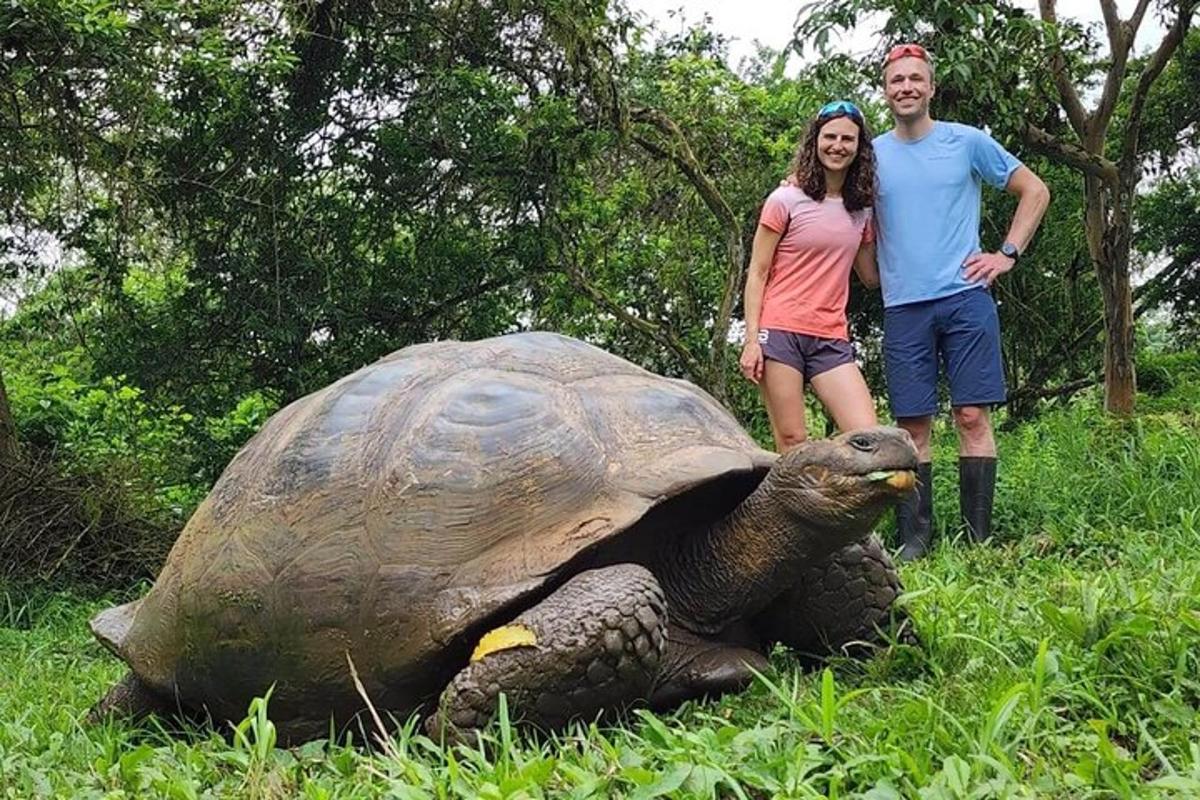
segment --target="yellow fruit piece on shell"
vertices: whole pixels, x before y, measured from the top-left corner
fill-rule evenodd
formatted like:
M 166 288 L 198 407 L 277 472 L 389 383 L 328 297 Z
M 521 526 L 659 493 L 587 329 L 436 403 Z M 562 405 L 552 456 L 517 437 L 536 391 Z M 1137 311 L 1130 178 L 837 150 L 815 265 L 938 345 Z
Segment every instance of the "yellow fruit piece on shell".
M 470 659 L 473 663 L 492 653 L 513 648 L 536 645 L 537 641 L 536 636 L 532 630 L 522 625 L 513 624 L 499 627 L 485 634 L 480 640 L 472 654 Z

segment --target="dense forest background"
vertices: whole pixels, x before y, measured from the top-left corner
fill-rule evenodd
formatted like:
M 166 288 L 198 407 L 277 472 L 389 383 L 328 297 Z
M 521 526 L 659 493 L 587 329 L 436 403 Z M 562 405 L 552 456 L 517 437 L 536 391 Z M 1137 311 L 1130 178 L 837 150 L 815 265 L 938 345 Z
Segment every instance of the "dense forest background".
M 1049 183 L 1054 201 L 1031 250 L 997 288 L 1011 393 L 1007 423 L 1030 419 L 1080 392 L 1094 392 L 1111 415 L 1128 417 L 1137 398 L 1169 392 L 1180 374 L 1196 373 L 1200 343 L 1200 38 L 1194 0 L 1142 3 L 1125 20 L 1105 1 L 1106 24 L 1088 27 L 1058 16 L 1049 0 L 1034 14 L 1008 1 L 844 0 L 807 7 L 797 19 L 796 45 L 808 66 L 789 72 L 788 54 L 768 51 L 732 67 L 721 34 L 705 22 L 672 36 L 653 30 L 617 0 L 370 2 L 14 0 L 0 11 L 0 454 L 0 579 L 51 579 L 113 585 L 152 575 L 180 527 L 234 453 L 274 410 L 395 349 L 436 338 L 473 339 L 521 329 L 551 329 L 582 337 L 662 374 L 689 378 L 727 404 L 757 436 L 767 431 L 757 393 L 736 374 L 742 277 L 761 199 L 779 182 L 806 121 L 828 98 L 847 97 L 865 105 L 878 132 L 889 125 L 877 88 L 880 53 L 895 40 L 922 40 L 939 58 L 934 116 L 986 127 Z M 853 286 L 852 324 L 873 389 L 881 394 L 878 295 Z M 878 48 L 853 58 L 824 48 L 836 32 L 866 18 L 882 19 Z M 1009 197 L 985 195 L 984 246 L 999 244 L 1012 211 Z M 1167 34 L 1150 51 L 1134 52 L 1131 42 L 1146 14 L 1157 14 Z

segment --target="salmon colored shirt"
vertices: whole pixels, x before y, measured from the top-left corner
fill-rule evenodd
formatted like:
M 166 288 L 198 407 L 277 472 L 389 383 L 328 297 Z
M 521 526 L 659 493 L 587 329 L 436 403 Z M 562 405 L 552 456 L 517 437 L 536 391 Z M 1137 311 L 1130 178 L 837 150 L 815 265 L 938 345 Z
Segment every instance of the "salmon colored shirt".
M 818 203 L 797 187 L 789 185 L 777 188 L 765 200 L 759 223 L 778 233 L 784 232 L 776 248 L 766 283 L 759 322 L 760 329 L 782 330 L 824 338 L 848 340 L 846 309 L 849 293 L 849 275 L 860 246 L 875 241 L 870 209 L 847 212 L 841 198 L 826 198 Z

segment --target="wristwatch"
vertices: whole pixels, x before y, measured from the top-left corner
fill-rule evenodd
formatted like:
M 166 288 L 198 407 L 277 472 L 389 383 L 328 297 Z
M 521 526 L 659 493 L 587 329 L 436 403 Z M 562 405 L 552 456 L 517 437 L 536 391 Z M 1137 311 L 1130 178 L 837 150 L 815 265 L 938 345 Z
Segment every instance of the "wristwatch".
M 1000 253 L 1016 262 L 1019 260 L 1020 252 L 1018 248 L 1010 242 L 1006 241 L 999 248 Z

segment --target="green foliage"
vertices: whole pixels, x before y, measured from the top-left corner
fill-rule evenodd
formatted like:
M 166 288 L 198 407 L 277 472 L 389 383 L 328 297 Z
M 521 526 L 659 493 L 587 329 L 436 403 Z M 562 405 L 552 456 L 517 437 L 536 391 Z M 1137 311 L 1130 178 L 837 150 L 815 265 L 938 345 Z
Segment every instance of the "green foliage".
M 1194 88 L 1200 84 L 1200 28 L 1192 27 L 1171 61 L 1166 67 L 1147 100 L 1144 131 L 1140 141 L 1140 150 L 1153 158 L 1152 165 L 1159 170 L 1170 172 L 1182 154 L 1194 149 L 1200 142 L 1200 100 Z
M 949 542 L 946 527 L 932 558 L 904 568 L 905 604 L 915 623 L 919 644 L 895 643 L 864 662 L 837 661 L 818 673 L 806 673 L 782 650 L 773 655 L 771 668 L 750 690 L 714 701 L 690 703 L 669 716 L 640 711 L 619 728 L 580 724 L 549 738 L 513 726 L 506 712 L 472 744 L 448 747 L 419 734 L 416 721 L 396 722 L 387 741 L 362 750 L 354 742 L 374 741 L 374 730 L 356 730 L 347 742 L 318 741 L 284 750 L 273 743 L 269 695 L 253 702 L 245 719 L 219 733 L 193 727 L 172 735 L 154 725 L 80 725 L 80 715 L 125 669 L 86 634 L 85 619 L 108 601 L 87 601 L 69 593 L 0 591 L 0 786 L 12 796 L 310 797 L 314 798 L 571 797 L 1191 797 L 1200 791 L 1200 679 L 1200 449 L 1196 406 L 1165 408 L 1121 425 L 1104 418 L 1095 400 L 1086 399 L 1001 436 L 1000 541 L 982 548 Z M 953 488 L 939 484 L 938 512 L 945 520 L 953 511 Z M 945 436 L 939 442 L 939 462 L 952 463 Z M 1176 372 L 1183 383 L 1196 367 L 1193 358 Z
M 1165 352 L 1161 353 L 1145 352 L 1139 357 L 1139 383 L 1146 396 L 1147 408 L 1156 410 L 1163 409 L 1188 409 L 1193 413 L 1200 413 L 1200 350 L 1188 350 L 1179 352 Z
M 254 392 L 238 400 L 235 406 L 226 415 L 205 420 L 206 431 L 222 456 L 228 453 L 228 458 L 221 458 L 222 466 L 230 460 L 232 456 L 266 421 L 278 408 L 278 404 L 262 393 Z
M 749 426 L 762 425 L 758 396 L 713 351 L 714 312 L 730 282 L 727 231 L 677 165 L 637 144 L 655 132 L 628 119 L 631 108 L 654 108 L 669 116 L 737 220 L 747 246 L 762 198 L 782 173 L 809 114 L 830 96 L 854 96 L 881 130 L 887 117 L 873 97 L 878 67 L 830 55 L 796 78 L 784 75 L 784 55 L 764 50 L 734 73 L 725 63 L 724 41 L 704 24 L 670 37 L 637 28 L 621 6 L 594 2 L 429 5 L 401 14 L 358 4 L 246 4 L 209 0 L 200 4 L 17 3 L 3 12 L 16 58 L 0 74 L 0 82 L 18 101 L 2 113 L 68 108 L 60 124 L 5 125 L 15 167 L 12 188 L 13 225 L 3 228 L 9 278 L 40 272 L 38 234 L 63 243 L 71 267 L 32 285 L 9 329 L 44 344 L 40 358 L 83 346 L 91 364 L 82 384 L 120 375 L 148 406 L 211 420 L 256 391 L 285 403 L 405 344 L 437 338 L 475 338 L 532 325 L 576 333 L 664 374 L 688 376 L 719 392 Z M 1011 146 L 1024 114 L 1045 106 L 1047 73 L 1036 60 L 1045 33 L 1027 12 L 1003 4 L 848 0 L 814 7 L 801 29 L 819 46 L 824 32 L 884 9 L 886 38 L 920 36 L 940 54 L 939 116 L 989 124 Z M 1023 415 L 1043 388 L 1085 375 L 1099 358 L 1098 295 L 1083 252 L 1076 178 L 1031 161 L 1052 185 L 1056 202 L 1032 251 L 1001 289 L 1009 375 Z M 873 387 L 879 392 L 879 296 L 854 289 L 851 316 Z M 984 226 L 988 244 L 1001 238 L 1011 206 L 989 195 Z M 1063 24 L 1071 58 L 1087 65 L 1095 44 L 1086 32 Z M 219 468 L 218 451 L 190 432 L 204 452 L 187 454 L 208 481 Z M 613 316 L 615 307 L 668 333 L 675 347 Z M 1180 55 L 1163 86 L 1186 85 L 1191 56 Z M 94 91 L 63 101 L 79 74 L 88 75 Z M 1166 113 L 1150 125 L 1159 139 L 1181 120 Z M 569 267 L 586 277 L 604 302 L 581 290 Z
M 11 382 L 12 401 L 21 424 L 21 439 L 33 445 L 45 447 L 57 446 L 63 460 L 84 472 L 104 467 L 132 475 L 148 475 L 155 479 L 160 491 L 168 494 L 187 486 L 189 475 L 178 470 L 180 446 L 185 440 L 185 431 L 194 418 L 176 406 L 151 413 L 140 390 L 125 383 L 124 376 L 104 378 L 94 384 L 81 384 L 72 376 L 78 374 L 71 367 L 59 364 L 44 372 L 36 382 L 26 382 L 19 373 Z
M 1178 345 L 1193 346 L 1200 342 L 1200 166 L 1195 166 L 1177 175 L 1165 178 L 1139 200 L 1138 250 L 1161 260 L 1158 269 L 1142 289 L 1140 299 L 1146 307 L 1167 306 L 1170 310 L 1171 329 Z
M 609 22 L 600 3 L 431 4 L 397 15 L 357 4 L 245 4 L 214 1 L 183 6 L 166 3 L 135 9 L 102 4 L 139 35 L 110 40 L 79 4 L 15 4 L 7 42 L 46 77 L 31 83 L 15 72 L 0 72 L 0 86 L 38 107 L 56 108 L 50 89 L 70 90 L 72 74 L 58 70 L 62 38 L 20 36 L 41 26 L 80 25 L 94 87 L 51 148 L 23 133 L 22 119 L 0 129 L 20 139 L 20 164 L 41 177 L 18 184 L 17 227 L 4 228 L 11 278 L 39 272 L 38 248 L 18 234 L 50 234 L 68 248 L 77 274 L 55 286 L 67 303 L 43 306 L 41 315 L 83 337 L 99 374 L 125 375 L 153 401 L 210 416 L 228 409 L 228 399 L 260 390 L 290 400 L 404 344 L 436 337 L 477 338 L 518 326 L 525 289 L 548 270 L 544 229 L 559 174 L 593 149 L 592 136 L 580 128 L 578 84 L 571 49 L 588 36 L 619 37 L 620 20 Z M 54 179 L 74 172 L 74 186 Z
M 124 376 L 102 376 L 88 380 L 89 360 L 79 348 L 59 353 L 55 361 L 29 373 L 29 363 L 6 365 L 6 381 L 18 429 L 18 438 L 34 450 L 53 451 L 57 462 L 71 474 L 108 473 L 121 476 L 135 502 L 139 500 L 149 510 L 168 510 L 181 525 L 206 493 L 227 462 L 279 406 L 262 392 L 252 392 L 240 398 L 223 414 L 199 418 L 179 405 L 155 404 L 143 389 L 130 384 Z

